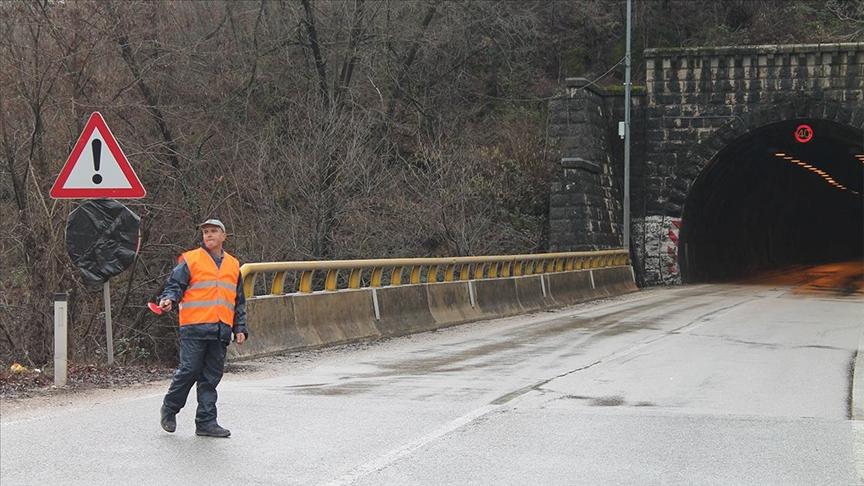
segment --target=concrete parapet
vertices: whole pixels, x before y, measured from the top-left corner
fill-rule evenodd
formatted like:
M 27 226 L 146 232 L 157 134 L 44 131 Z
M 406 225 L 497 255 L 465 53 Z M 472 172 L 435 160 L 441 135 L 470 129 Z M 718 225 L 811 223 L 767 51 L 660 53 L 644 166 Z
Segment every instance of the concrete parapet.
M 473 321 L 514 315 L 573 304 L 601 297 L 637 291 L 630 266 L 615 267 L 504 278 L 322 292 L 256 297 L 247 300 L 247 312 L 250 337 L 245 345 L 229 347 L 229 359 L 238 359 L 274 354 L 279 352 L 423 332 Z
M 632 269 L 629 267 L 613 267 L 615 268 L 598 269 L 592 270 L 596 289 L 607 296 L 620 295 L 638 290 L 633 279 Z
M 481 319 L 483 315 L 476 305 L 475 299 L 472 295 L 473 291 L 469 286 L 469 282 L 462 281 L 458 282 L 437 283 L 425 285 L 431 314 L 440 328 Z
M 583 271 L 555 273 L 546 275 L 550 294 L 558 305 L 570 305 L 586 301 L 600 296 L 594 287 L 590 269 Z
M 301 328 L 310 328 L 316 332 L 322 344 L 332 344 L 356 341 L 380 336 L 380 332 L 376 327 L 371 292 L 371 289 L 347 290 L 337 292 L 324 292 L 309 294 L 291 294 L 294 301 L 295 319 Z
M 317 333 L 306 334 L 298 328 L 294 313 L 293 296 L 267 296 L 247 301 L 247 314 L 255 317 L 247 323 L 251 335 L 256 338 L 249 340 L 241 346 L 233 345 L 228 348 L 229 359 L 245 356 L 258 356 L 276 353 L 294 348 L 309 347 L 321 344 Z
M 516 278 L 496 278 L 498 279 L 479 280 L 475 280 L 471 282 L 474 288 L 476 303 L 484 318 L 492 318 L 500 316 L 508 316 L 515 315 L 525 312 L 519 303 L 516 288 Z
M 544 275 L 532 275 L 534 276 L 519 277 L 513 278 L 516 288 L 517 297 L 520 305 L 524 311 L 536 311 L 555 306 L 555 301 L 549 296 Z
M 435 328 L 435 320 L 432 315 L 427 294 L 426 285 L 419 284 L 390 287 L 376 288 L 380 318 L 375 324 L 381 336 L 396 336 L 427 331 Z

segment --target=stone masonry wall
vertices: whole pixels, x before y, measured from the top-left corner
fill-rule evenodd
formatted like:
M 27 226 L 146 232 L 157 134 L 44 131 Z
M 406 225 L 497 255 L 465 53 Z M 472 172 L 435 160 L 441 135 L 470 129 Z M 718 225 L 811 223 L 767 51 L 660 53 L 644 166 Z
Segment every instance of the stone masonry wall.
M 825 119 L 855 127 L 864 126 L 864 43 L 721 47 L 646 50 L 646 93 L 633 98 L 631 161 L 631 204 L 634 265 L 640 284 L 673 284 L 678 282 L 677 247 L 683 207 L 694 180 L 717 153 L 734 140 L 759 127 L 784 120 L 806 118 Z M 556 138 L 561 155 L 559 178 L 553 185 L 550 206 L 550 250 L 585 250 L 622 246 L 623 148 L 617 133 L 617 122 L 623 119 L 623 96 L 610 94 L 578 78 L 567 80 L 568 95 L 550 101 L 550 132 Z
M 556 138 L 560 156 L 559 176 L 551 189 L 550 212 L 550 251 L 572 251 L 619 248 L 622 243 L 623 164 L 621 160 L 620 140 L 612 134 L 613 128 L 617 133 L 612 114 L 614 104 L 610 102 L 608 93 L 589 84 L 582 78 L 567 79 L 567 96 L 553 100 L 550 104 L 550 133 Z
M 864 43 L 757 46 L 646 50 L 646 82 L 644 175 L 633 183 L 641 186 L 640 200 L 633 200 L 633 228 L 638 271 L 649 284 L 676 283 L 680 281 L 677 269 L 677 232 L 681 225 L 682 210 L 691 186 L 701 171 L 716 154 L 732 141 L 752 130 L 774 122 L 800 118 L 821 118 L 852 126 L 861 126 L 864 119 Z

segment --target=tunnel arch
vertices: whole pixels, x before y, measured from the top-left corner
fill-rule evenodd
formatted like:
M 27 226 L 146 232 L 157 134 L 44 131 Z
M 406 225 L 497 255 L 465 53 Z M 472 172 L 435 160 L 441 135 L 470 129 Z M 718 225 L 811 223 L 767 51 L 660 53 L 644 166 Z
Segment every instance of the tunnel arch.
M 736 117 L 689 153 L 687 167 L 691 168 L 682 215 L 678 260 L 683 282 L 709 281 L 740 277 L 760 270 L 787 265 L 861 258 L 864 246 L 864 115 L 861 110 L 845 110 L 838 104 L 799 99 L 779 104 L 745 117 Z M 802 144 L 794 139 L 794 131 L 802 123 L 812 126 L 815 133 L 811 141 Z

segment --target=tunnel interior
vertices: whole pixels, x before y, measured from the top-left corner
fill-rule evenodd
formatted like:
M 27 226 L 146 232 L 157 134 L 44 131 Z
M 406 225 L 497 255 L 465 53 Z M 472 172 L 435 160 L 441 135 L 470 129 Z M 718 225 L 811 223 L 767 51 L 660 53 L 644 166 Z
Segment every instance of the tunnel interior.
M 798 264 L 813 264 L 862 258 L 864 243 L 864 134 L 862 130 L 824 120 L 803 119 L 779 122 L 756 129 L 729 144 L 709 162 L 691 186 L 684 207 L 679 245 L 679 262 L 684 282 L 718 281 L 744 277 L 763 271 Z

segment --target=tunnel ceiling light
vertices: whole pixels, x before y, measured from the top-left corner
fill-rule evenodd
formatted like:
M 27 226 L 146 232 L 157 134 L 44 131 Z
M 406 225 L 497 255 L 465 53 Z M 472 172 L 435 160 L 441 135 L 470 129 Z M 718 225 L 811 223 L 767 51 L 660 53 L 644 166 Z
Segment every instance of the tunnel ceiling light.
M 850 192 L 856 195 L 860 195 L 860 193 L 854 190 L 850 190 L 845 186 L 834 180 L 828 173 L 821 169 L 781 152 L 776 152 L 774 156 L 785 160 L 789 162 L 804 168 L 813 173 L 819 176 L 830 185 L 841 190 Z M 864 163 L 864 154 L 856 154 L 855 158 Z

